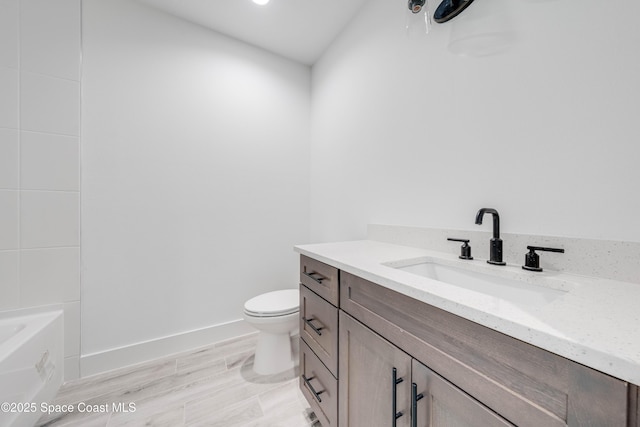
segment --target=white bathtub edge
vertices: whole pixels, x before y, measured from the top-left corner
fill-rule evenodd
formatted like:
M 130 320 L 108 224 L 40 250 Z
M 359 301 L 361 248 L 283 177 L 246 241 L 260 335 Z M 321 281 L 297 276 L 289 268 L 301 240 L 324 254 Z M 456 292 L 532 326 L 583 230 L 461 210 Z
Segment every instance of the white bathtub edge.
M 173 354 L 209 345 L 221 341 L 255 332 L 253 328 L 242 319 L 237 320 L 153 340 L 138 343 L 131 345 L 80 356 L 80 377 L 85 377 L 167 356 Z
M 40 404 L 53 401 L 64 379 L 64 313 L 61 309 L 47 312 L 39 312 L 21 316 L 0 318 L 0 323 L 6 325 L 25 325 L 21 329 L 4 341 L 0 347 L 0 402 L 6 405 L 28 404 L 30 408 L 40 408 Z M 0 426 L 28 426 L 35 425 L 41 413 L 36 410 L 22 411 L 18 409 L 14 411 L 0 411 Z

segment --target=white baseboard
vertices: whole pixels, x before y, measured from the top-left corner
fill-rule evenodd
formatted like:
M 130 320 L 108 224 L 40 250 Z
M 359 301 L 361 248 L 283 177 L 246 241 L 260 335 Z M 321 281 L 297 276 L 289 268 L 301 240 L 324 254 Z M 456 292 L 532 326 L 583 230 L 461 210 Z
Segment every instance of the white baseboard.
M 167 356 L 173 354 L 178 353 L 205 346 L 218 342 L 256 332 L 253 328 L 242 319 L 229 322 L 148 341 L 95 353 L 80 356 L 80 376 L 85 377 Z

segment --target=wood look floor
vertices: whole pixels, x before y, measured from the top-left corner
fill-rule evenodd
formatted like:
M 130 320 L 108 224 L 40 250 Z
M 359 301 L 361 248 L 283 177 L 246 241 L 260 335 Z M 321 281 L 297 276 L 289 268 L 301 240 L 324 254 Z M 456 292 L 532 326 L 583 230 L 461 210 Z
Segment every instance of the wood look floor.
M 62 426 L 103 427 L 126 426 L 196 426 L 297 427 L 320 426 L 298 388 L 298 368 L 272 376 L 261 376 L 254 373 L 252 367 L 257 334 L 215 344 L 209 347 L 155 361 L 70 382 L 61 388 L 53 404 L 73 404 L 74 412 L 46 414 L 38 421 L 38 426 Z M 128 408 L 130 403 L 135 404 L 135 412 L 113 411 L 114 406 L 121 404 Z M 81 401 L 83 406 L 95 407 L 103 413 L 79 413 Z

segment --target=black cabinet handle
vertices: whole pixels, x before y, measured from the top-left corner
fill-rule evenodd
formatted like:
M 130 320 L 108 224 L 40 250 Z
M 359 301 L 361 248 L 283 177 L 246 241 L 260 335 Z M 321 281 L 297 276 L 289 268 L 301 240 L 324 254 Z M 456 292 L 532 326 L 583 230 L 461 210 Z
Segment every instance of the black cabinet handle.
M 417 402 L 423 398 L 424 396 L 422 393 L 418 394 L 417 391 L 417 385 L 416 383 L 412 383 L 412 404 L 411 413 L 412 427 L 417 427 Z
M 400 411 L 399 413 L 397 410 L 397 385 L 403 382 L 403 378 L 397 378 L 397 369 L 394 367 L 392 370 L 392 427 L 396 427 L 396 420 L 404 414 Z
M 315 379 L 315 377 L 307 378 L 303 373 L 302 378 L 309 389 L 314 396 L 316 400 L 321 404 L 322 400 L 319 395 L 325 392 L 325 390 L 320 390 L 322 391 L 317 392 L 310 382 L 311 380 Z
M 319 284 L 322 284 L 322 281 L 326 278 L 322 277 L 314 277 L 314 275 L 318 275 L 320 273 L 313 272 L 311 273 L 307 273 L 306 270 L 303 274 L 314 281 Z
M 318 327 L 314 326 L 311 322 L 317 319 L 312 318 L 309 318 L 309 319 L 303 317 L 303 319 L 307 325 L 311 328 L 320 336 L 322 335 L 321 330 L 325 328 L 323 327 Z

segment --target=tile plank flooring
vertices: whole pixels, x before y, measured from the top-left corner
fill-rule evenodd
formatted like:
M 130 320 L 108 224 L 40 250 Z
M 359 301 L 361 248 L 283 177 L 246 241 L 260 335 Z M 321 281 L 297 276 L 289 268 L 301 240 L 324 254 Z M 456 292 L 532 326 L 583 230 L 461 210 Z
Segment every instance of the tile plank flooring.
M 52 405 L 72 405 L 74 411 L 47 413 L 38 422 L 37 426 L 102 427 L 145 426 L 190 427 L 194 426 L 247 427 L 316 427 L 320 425 L 298 388 L 298 368 L 273 376 L 261 376 L 254 373 L 252 367 L 257 335 L 252 334 L 246 336 L 218 343 L 209 347 L 74 381 L 64 384 Z M 79 412 L 81 407 L 97 408 L 95 412 Z M 128 409 L 130 403 L 135 405 L 135 411 L 127 412 L 117 407 Z M 292 341 L 297 344 L 297 337 Z

